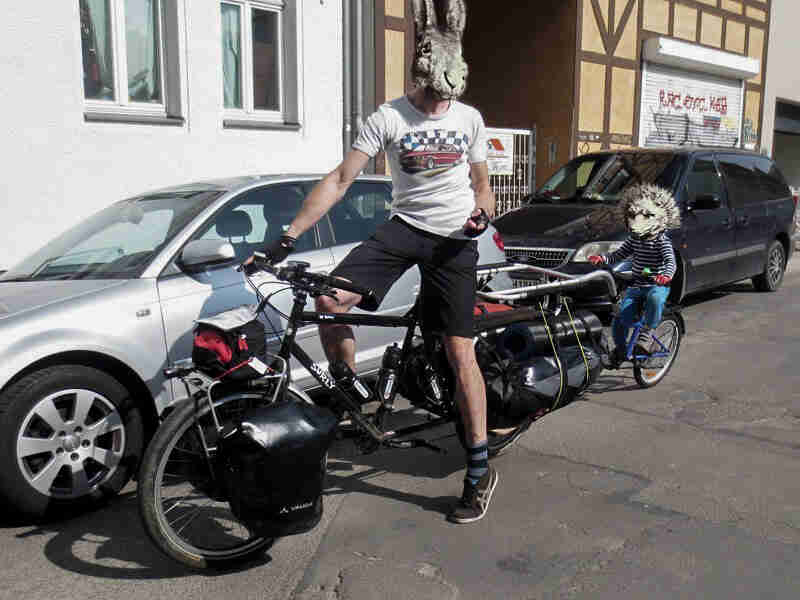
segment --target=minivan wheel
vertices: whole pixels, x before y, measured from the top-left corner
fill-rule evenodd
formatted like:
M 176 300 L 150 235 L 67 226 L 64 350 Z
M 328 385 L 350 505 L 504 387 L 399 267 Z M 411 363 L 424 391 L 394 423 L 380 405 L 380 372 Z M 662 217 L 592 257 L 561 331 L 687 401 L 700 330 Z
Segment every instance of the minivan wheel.
M 0 496 L 20 514 L 36 518 L 64 509 L 88 508 L 117 493 L 131 479 L 142 452 L 143 430 L 141 414 L 126 390 L 118 381 L 103 371 L 88 367 L 73 365 L 59 365 L 35 371 L 14 383 L 0 395 Z
M 753 284 L 756 289 L 760 291 L 770 292 L 775 291 L 780 287 L 783 279 L 786 267 L 786 252 L 781 241 L 775 240 L 768 248 L 766 264 L 763 272 L 752 279 Z

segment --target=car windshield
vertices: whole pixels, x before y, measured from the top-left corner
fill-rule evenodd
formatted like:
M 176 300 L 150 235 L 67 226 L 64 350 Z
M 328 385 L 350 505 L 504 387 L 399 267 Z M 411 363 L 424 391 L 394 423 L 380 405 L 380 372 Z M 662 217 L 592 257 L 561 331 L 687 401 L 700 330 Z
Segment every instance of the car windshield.
M 579 201 L 610 203 L 616 203 L 624 189 L 635 183 L 652 183 L 671 190 L 685 162 L 685 157 L 669 153 L 651 153 L 620 152 L 616 153 L 587 155 L 572 160 L 558 171 L 529 199 L 530 203 L 546 202 L 555 203 L 569 203 Z
M 97 279 L 114 278 L 124 279 L 138 277 L 161 249 L 198 214 L 223 192 L 204 190 L 151 194 L 118 202 L 89 217 L 71 229 L 51 241 L 0 277 L 0 281 L 21 281 L 63 279 Z

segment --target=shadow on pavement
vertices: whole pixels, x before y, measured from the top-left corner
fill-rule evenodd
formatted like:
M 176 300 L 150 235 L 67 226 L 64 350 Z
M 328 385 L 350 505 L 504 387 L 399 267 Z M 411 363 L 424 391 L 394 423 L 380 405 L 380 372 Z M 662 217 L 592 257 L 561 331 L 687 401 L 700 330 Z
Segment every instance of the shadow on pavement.
M 98 578 L 133 580 L 137 579 L 148 580 L 202 575 L 209 576 L 224 575 L 269 563 L 271 559 L 267 553 L 257 559 L 238 565 L 233 569 L 196 571 L 187 568 L 163 555 L 151 542 L 141 525 L 135 491 L 118 496 L 101 509 L 78 515 L 68 514 L 54 515 L 46 521 L 34 523 L 21 517 L 5 517 L 0 520 L 0 528 L 22 529 L 15 536 L 20 539 L 41 536 L 44 541 L 43 553 L 53 564 L 68 571 Z
M 352 439 L 343 439 L 336 442 L 330 451 L 326 481 L 326 495 L 346 494 L 353 492 L 384 497 L 417 505 L 426 510 L 446 514 L 457 497 L 451 495 L 436 497 L 414 493 L 398 486 L 377 481 L 380 477 L 397 475 L 439 480 L 443 480 L 465 469 L 465 455 L 451 423 L 409 436 L 411 438 L 423 438 L 441 449 L 441 453 L 426 448 L 400 449 L 383 448 L 369 454 L 361 454 Z M 396 429 L 419 423 L 421 416 L 412 409 L 397 411 L 392 417 L 389 428 Z

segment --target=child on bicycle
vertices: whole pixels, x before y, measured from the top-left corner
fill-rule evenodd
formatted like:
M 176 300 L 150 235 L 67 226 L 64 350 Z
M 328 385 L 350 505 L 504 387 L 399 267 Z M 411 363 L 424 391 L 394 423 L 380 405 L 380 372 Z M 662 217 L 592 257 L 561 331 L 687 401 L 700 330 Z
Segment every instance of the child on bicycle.
M 616 251 L 608 254 L 589 256 L 591 264 L 612 264 L 632 256 L 633 268 L 633 280 L 621 303 L 619 312 L 611 325 L 615 348 L 611 358 L 613 367 L 621 364 L 626 358 L 627 337 L 629 329 L 638 319 L 640 307 L 644 306 L 644 322 L 636 342 L 635 354 L 648 354 L 651 343 L 651 330 L 660 323 L 664 306 L 670 291 L 670 284 L 676 271 L 675 252 L 666 231 L 680 226 L 680 213 L 673 196 L 668 190 L 649 184 L 636 184 L 623 192 L 620 205 L 630 235 Z

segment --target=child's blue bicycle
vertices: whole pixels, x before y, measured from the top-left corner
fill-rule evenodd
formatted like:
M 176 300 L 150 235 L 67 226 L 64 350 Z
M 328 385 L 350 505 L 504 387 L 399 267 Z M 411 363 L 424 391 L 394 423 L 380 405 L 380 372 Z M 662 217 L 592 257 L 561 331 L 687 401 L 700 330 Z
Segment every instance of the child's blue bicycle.
M 643 302 L 639 307 L 639 318 L 631 327 L 625 351 L 625 362 L 632 362 L 635 380 L 643 388 L 653 387 L 664 378 L 676 360 L 682 338 L 685 333 L 685 324 L 678 305 L 666 304 L 660 324 L 651 331 L 651 338 L 646 354 L 636 352 L 637 340 L 643 325 Z M 603 366 L 608 369 L 621 368 L 617 365 L 613 365 L 609 359 L 613 344 L 606 339 Z M 611 271 L 615 278 L 623 282 L 629 281 L 631 277 L 629 273 L 612 270 Z M 620 286 L 620 291 L 615 301 L 614 317 L 618 314 L 619 302 L 624 295 L 624 286 Z

